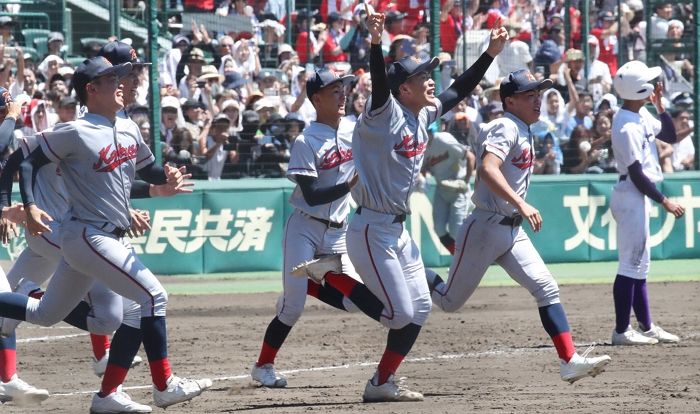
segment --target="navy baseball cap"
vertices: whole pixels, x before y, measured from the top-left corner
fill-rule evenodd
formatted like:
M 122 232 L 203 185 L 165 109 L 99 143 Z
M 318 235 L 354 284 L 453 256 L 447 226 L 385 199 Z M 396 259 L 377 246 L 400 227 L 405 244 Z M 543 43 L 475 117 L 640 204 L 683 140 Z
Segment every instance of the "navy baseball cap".
M 502 102 L 508 97 L 518 93 L 534 90 L 542 90 L 552 87 L 553 83 L 550 79 L 546 79 L 538 81 L 530 71 L 525 69 L 521 69 L 510 73 L 500 84 L 500 97 Z
M 355 75 L 347 75 L 339 77 L 333 72 L 325 68 L 315 70 L 313 77 L 307 80 L 306 87 L 307 97 L 310 99 L 316 93 L 320 91 L 320 90 L 337 82 L 342 82 L 344 87 L 345 86 L 354 79 Z
M 137 53 L 133 47 L 120 41 L 114 41 L 105 44 L 98 53 L 98 56 L 103 56 L 114 65 L 130 62 L 133 67 L 140 67 L 148 65 L 151 65 L 151 63 L 142 62 L 139 58 Z
M 0 108 L 4 108 L 6 105 L 6 97 L 9 96 L 11 101 L 12 99 L 7 89 L 3 87 L 0 87 Z
M 411 77 L 425 72 L 430 73 L 441 63 L 437 57 L 423 61 L 415 56 L 407 56 L 389 65 L 387 73 L 390 91 L 397 91 L 400 85 L 407 81 Z
M 114 74 L 120 77 L 127 75 L 131 72 L 132 68 L 131 63 L 126 63 L 114 65 L 103 56 L 97 56 L 92 58 L 84 60 L 75 71 L 72 80 L 72 85 L 76 91 L 83 91 L 86 85 L 90 82 L 99 77 Z

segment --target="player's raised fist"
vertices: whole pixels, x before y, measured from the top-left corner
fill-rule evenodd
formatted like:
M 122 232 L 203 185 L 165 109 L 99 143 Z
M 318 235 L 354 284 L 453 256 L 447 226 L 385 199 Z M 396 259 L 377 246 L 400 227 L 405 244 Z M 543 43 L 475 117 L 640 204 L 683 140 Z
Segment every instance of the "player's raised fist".
M 662 101 L 661 96 L 662 98 L 664 90 L 662 82 L 657 82 L 653 91 L 649 98 L 651 102 L 656 108 L 658 114 L 665 112 L 665 108 Z
M 502 22 L 501 18 L 498 18 L 493 27 L 490 34 L 490 40 L 489 45 L 486 52 L 492 57 L 495 58 L 503 50 L 509 39 L 508 31 L 502 26 Z
M 684 207 L 679 204 L 672 201 L 668 198 L 665 198 L 662 203 L 662 204 L 665 209 L 665 210 L 674 215 L 675 218 L 679 218 L 683 216 L 685 212 L 685 211 Z
M 371 43 L 376 44 L 381 44 L 381 38 L 384 26 L 385 15 L 382 13 L 372 13 L 369 8 L 368 4 L 365 1 L 364 5 L 367 16 L 367 24 L 368 30 L 371 36 Z

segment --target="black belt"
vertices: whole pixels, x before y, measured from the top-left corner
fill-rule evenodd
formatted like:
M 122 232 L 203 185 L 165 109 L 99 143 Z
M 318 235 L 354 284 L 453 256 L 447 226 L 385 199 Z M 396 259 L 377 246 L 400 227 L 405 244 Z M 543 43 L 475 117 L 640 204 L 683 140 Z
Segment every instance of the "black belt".
M 512 217 L 504 217 L 499 223 L 499 224 L 508 226 L 513 227 L 517 227 L 521 225 L 524 218 L 520 215 L 516 215 Z
M 340 223 L 334 222 L 324 219 L 319 218 L 309 215 L 307 216 L 312 219 L 322 223 L 328 227 L 330 228 L 339 229 L 344 227 L 345 223 Z
M 115 226 L 115 227 L 112 231 L 108 231 L 104 230 L 104 226 L 105 227 L 111 223 L 106 223 L 99 227 L 99 228 L 113 235 L 118 238 L 122 238 L 126 236 L 128 229 L 123 229 Z M 75 217 L 71 217 L 70 221 L 81 221 Z
M 403 214 L 395 215 L 393 220 L 392 223 L 403 223 L 406 219 L 406 215 L 405 213 Z M 361 205 L 356 211 L 356 214 L 360 215 L 362 210 L 362 209 Z
M 619 178 L 620 183 L 621 181 L 625 181 L 627 179 L 627 175 L 625 173 L 624 175 L 620 175 Z

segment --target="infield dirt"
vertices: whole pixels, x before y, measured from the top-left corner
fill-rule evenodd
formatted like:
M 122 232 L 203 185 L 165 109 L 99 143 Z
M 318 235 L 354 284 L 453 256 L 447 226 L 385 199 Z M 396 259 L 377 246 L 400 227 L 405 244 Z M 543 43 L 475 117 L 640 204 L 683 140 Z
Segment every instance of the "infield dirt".
M 259 413 L 584 413 L 700 413 L 700 283 L 653 283 L 649 287 L 654 322 L 681 336 L 681 344 L 638 347 L 610 347 L 614 316 L 610 285 L 563 285 L 562 298 L 579 352 L 595 341 L 595 354 L 609 353 L 613 363 L 599 377 L 583 379 L 572 386 L 560 380 L 558 357 L 541 325 L 535 303 L 524 289 L 517 287 L 482 287 L 458 313 L 446 314 L 435 307 L 408 359 L 401 367 L 397 376 L 407 376 L 407 387 L 425 394 L 424 403 L 361 404 L 362 392 L 384 348 L 386 329 L 363 315 L 340 312 L 308 297 L 305 313 L 290 334 L 277 359 L 276 367 L 286 373 L 290 385 L 285 389 L 256 388 L 247 375 L 257 357 L 265 329 L 273 317 L 277 293 L 170 297 L 168 324 L 171 363 L 177 375 L 214 378 L 214 388 L 191 402 L 167 408 L 167 414 L 254 412 Z M 99 379 L 92 374 L 90 344 L 86 334 L 75 337 L 18 343 L 19 375 L 33 385 L 47 388 L 54 395 L 40 406 L 19 408 L 7 403 L 1 409 L 3 413 L 67 413 L 88 412 L 92 395 L 86 392 L 99 388 Z M 150 388 L 128 388 L 151 384 L 146 365 L 132 369 L 126 383 L 128 393 L 137 401 L 152 405 Z M 63 324 L 54 328 L 40 328 L 23 323 L 18 331 L 19 339 L 78 334 L 82 332 Z M 155 413 L 164 411 L 154 406 Z

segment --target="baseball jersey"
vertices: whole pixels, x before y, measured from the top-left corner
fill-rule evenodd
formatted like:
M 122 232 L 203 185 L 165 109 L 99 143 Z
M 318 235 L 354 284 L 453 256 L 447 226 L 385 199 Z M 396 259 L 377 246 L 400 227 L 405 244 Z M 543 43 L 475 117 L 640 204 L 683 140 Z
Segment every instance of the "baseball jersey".
M 444 132 L 438 132 L 433 134 L 433 139 L 431 140 L 425 153 L 424 167 L 437 181 L 457 179 L 464 179 L 466 176 L 466 161 L 465 154 L 467 150 L 465 146 L 457 141 L 452 134 Z
M 514 115 L 506 111 L 503 117 L 492 121 L 484 126 L 477 139 L 477 169 L 481 166 L 483 157 L 486 152 L 493 154 L 503 161 L 501 171 L 507 182 L 514 192 L 524 199 L 526 196 L 533 168 L 534 155 L 533 150 L 533 142 L 528 125 Z M 480 177 L 477 175 L 472 200 L 476 208 L 497 213 L 506 216 L 512 216 L 518 212 L 517 208 L 491 191 L 486 184 L 480 181 Z
M 69 203 L 65 185 L 62 178 L 60 168 L 55 163 L 50 163 L 41 167 L 35 174 L 36 180 L 33 188 L 33 192 L 36 204 L 56 221 L 60 223 L 69 210 Z M 30 135 L 18 140 L 21 149 L 25 158 L 39 146 L 38 135 Z M 43 132 L 50 132 L 50 129 Z
M 82 221 L 101 227 L 107 222 L 124 229 L 130 227 L 129 196 L 136 170 L 154 162 L 154 156 L 143 140 L 138 127 L 133 121 L 116 117 L 114 125 L 106 118 L 100 115 L 87 113 L 83 118 L 56 126 L 53 132 L 40 133 L 39 143 L 48 159 L 59 165 L 64 181 L 70 203 L 70 214 Z
M 356 123 L 342 118 L 337 131 L 327 124 L 313 122 L 305 128 L 292 144 L 290 159 L 286 176 L 295 183 L 295 175 L 301 175 L 315 177 L 319 187 L 330 187 L 350 180 L 355 171 L 351 146 L 353 131 Z M 343 222 L 349 213 L 350 207 L 350 193 L 327 204 L 311 206 L 306 202 L 299 186 L 296 186 L 289 200 L 290 204 L 308 215 L 338 223 Z
M 644 106 L 637 113 L 621 108 L 613 117 L 611 142 L 618 172 L 622 175 L 628 174 L 628 167 L 636 161 L 640 162 L 643 172 L 651 182 L 655 183 L 664 180 L 658 160 L 658 153 L 654 137 L 661 131 L 661 122 L 648 112 Z
M 352 197 L 359 205 L 372 210 L 388 214 L 410 214 L 410 205 L 409 200 L 412 190 L 420 172 L 428 141 L 427 127 L 441 115 L 442 103 L 435 98 L 436 105 L 425 106 L 416 116 L 391 95 L 385 104 L 375 110 L 371 110 L 372 98 L 367 101 L 364 112 L 360 116 L 352 138 L 352 146 L 354 153 L 355 167 L 360 178 L 358 184 L 352 188 Z

